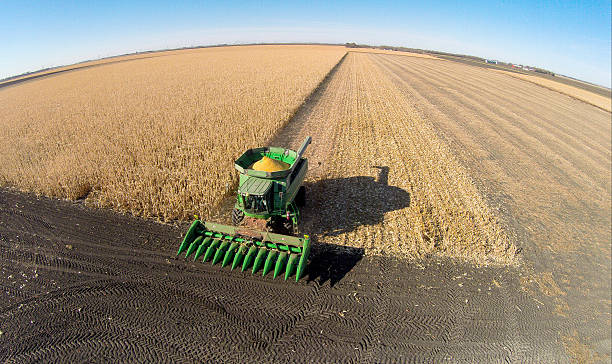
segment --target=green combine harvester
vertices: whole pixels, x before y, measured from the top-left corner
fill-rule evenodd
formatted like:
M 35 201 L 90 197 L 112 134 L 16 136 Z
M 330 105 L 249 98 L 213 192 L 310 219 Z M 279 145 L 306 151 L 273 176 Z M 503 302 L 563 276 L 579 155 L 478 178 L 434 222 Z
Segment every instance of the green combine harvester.
M 235 167 L 240 174 L 238 191 L 232 217 L 233 226 L 195 220 L 192 224 L 178 249 L 177 256 L 186 251 L 185 259 L 194 253 L 194 261 L 203 256 L 202 261 L 210 261 L 214 264 L 221 262 L 222 267 L 231 265 L 231 270 L 241 266 L 242 271 L 251 269 L 253 274 L 263 268 L 263 276 L 273 270 L 273 278 L 283 274 L 286 280 L 295 273 L 296 282 L 302 277 L 305 271 L 310 250 L 310 240 L 308 235 L 298 236 L 299 208 L 305 205 L 305 189 L 303 185 L 309 162 L 302 156 L 311 141 L 311 137 L 307 137 L 298 151 L 276 147 L 263 147 L 248 150 L 235 161 Z

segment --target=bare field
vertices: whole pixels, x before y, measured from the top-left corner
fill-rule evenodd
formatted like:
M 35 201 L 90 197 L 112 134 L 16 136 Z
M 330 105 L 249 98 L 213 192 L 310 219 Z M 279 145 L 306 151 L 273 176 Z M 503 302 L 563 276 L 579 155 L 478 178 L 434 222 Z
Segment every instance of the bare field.
M 436 133 L 431 123 L 417 113 L 414 107 L 392 80 L 391 75 L 374 62 L 375 58 L 389 56 L 351 51 L 313 107 L 294 122 L 304 125 L 294 138 L 297 144 L 305 135 L 313 134 L 313 145 L 307 153 L 313 167 L 309 179 L 309 199 L 314 204 L 305 213 L 308 217 L 304 229 L 321 242 L 363 248 L 372 253 L 383 253 L 412 258 L 433 255 L 460 257 L 478 263 L 497 263 L 510 264 L 515 262 L 516 248 L 509 240 L 467 173 Z
M 166 220 L 189 217 L 196 213 L 208 216 L 225 196 L 233 192 L 235 177 L 232 160 L 244 150 L 264 143 L 282 126 L 345 53 L 345 47 L 317 46 L 249 46 L 180 51 L 168 56 L 134 60 L 75 71 L 0 89 L 0 184 L 55 197 L 74 199 L 86 198 L 88 202 L 143 216 L 153 216 Z
M 609 113 L 537 85 L 490 71 L 448 62 L 442 63 L 419 61 L 398 57 L 376 57 L 376 64 L 394 75 L 394 82 L 422 117 L 432 122 L 439 134 L 454 146 L 455 154 L 470 171 L 470 175 L 490 183 L 491 191 L 498 194 L 491 203 L 498 206 L 510 202 L 516 204 L 526 213 L 520 219 L 531 219 L 543 224 L 539 232 L 554 250 L 575 251 L 581 242 L 572 239 L 570 226 L 581 229 L 581 233 L 589 235 L 595 231 L 589 225 L 596 222 L 601 237 L 605 236 L 610 203 L 611 126 Z M 558 221 L 564 215 L 568 221 Z
M 445 259 L 443 264 L 436 259 L 412 263 L 390 257 L 354 255 L 359 249 L 315 249 L 305 278 L 296 283 L 181 259 L 169 259 L 186 227 L 161 224 L 67 202 L 29 196 L 0 188 L 0 290 L 0 362 L 86 362 L 102 357 L 111 362 L 159 362 L 163 361 L 231 363 L 372 362 L 444 362 L 451 358 L 457 362 L 564 362 L 563 346 L 549 323 L 550 315 L 517 288 L 516 269 L 508 267 L 479 267 Z M 282 309 L 256 309 L 281 305 Z
M 420 58 L 429 59 L 433 59 L 442 60 L 439 58 L 428 54 L 424 54 L 404 51 L 387 50 L 372 48 L 346 48 L 350 52 L 361 53 L 384 54 L 391 55 L 406 56 Z
M 532 75 L 520 74 L 518 73 L 500 70 L 495 71 L 509 75 L 509 76 L 525 80 L 549 89 L 558 92 L 585 102 L 609 112 L 612 112 L 612 100 L 610 96 L 606 97 L 589 91 L 544 78 Z

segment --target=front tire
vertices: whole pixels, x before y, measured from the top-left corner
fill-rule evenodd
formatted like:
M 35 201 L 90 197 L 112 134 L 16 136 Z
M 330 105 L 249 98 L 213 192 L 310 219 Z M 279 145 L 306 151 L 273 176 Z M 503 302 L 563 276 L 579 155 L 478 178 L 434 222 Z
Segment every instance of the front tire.
M 296 228 L 291 220 L 284 220 L 282 225 L 283 225 L 284 234 L 291 234 L 295 233 Z
M 244 218 L 244 213 L 242 210 L 235 208 L 234 209 L 232 212 L 232 223 L 236 226 L 240 225 Z
M 299 227 L 298 229 L 299 221 L 299 211 L 294 204 L 292 204 L 288 206 L 289 210 L 297 215 L 295 223 L 294 222 L 293 218 L 292 218 L 288 220 L 284 218 L 283 217 L 282 223 L 283 221 L 283 227 L 286 231 L 287 234 L 297 235 L 299 232 Z

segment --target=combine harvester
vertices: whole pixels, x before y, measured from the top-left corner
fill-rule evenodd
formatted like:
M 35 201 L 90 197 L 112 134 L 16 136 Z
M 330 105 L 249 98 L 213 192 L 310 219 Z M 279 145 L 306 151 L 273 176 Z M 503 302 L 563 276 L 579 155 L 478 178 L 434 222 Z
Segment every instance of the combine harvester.
M 286 281 L 295 271 L 296 282 L 304 275 L 310 249 L 310 240 L 308 236 L 298 237 L 299 208 L 305 205 L 305 188 L 303 184 L 308 165 L 307 159 L 302 156 L 311 141 L 311 137 L 307 137 L 298 151 L 276 147 L 264 147 L 247 150 L 242 156 L 235 161 L 235 167 L 240 174 L 238 191 L 232 217 L 233 226 L 195 220 L 192 224 L 179 247 L 177 256 L 186 251 L 185 258 L 195 253 L 194 261 L 203 256 L 203 261 L 211 260 L 213 265 L 220 262 L 223 267 L 230 264 L 232 270 L 241 265 L 242 272 L 252 267 L 253 274 L 263 267 L 263 276 L 272 270 L 274 279 L 283 272 Z

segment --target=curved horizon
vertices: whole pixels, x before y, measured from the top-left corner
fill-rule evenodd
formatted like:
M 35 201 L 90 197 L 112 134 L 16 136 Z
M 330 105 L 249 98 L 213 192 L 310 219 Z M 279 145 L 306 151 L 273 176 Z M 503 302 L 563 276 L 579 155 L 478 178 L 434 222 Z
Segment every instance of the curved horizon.
M 0 79 L 43 69 L 124 54 L 148 51 L 220 44 L 287 43 L 347 43 L 395 46 L 469 55 L 532 66 L 609 88 L 611 84 L 611 5 L 609 1 L 534 3 L 525 0 L 511 3 L 495 3 L 469 0 L 464 2 L 435 1 L 424 4 L 408 4 L 385 1 L 372 4 L 363 1 L 303 4 L 293 4 L 269 1 L 228 2 L 221 4 L 205 4 L 194 1 L 171 4 L 157 1 L 65 3 L 8 1 L 0 3 L 0 11 L 7 16 L 0 25 Z

